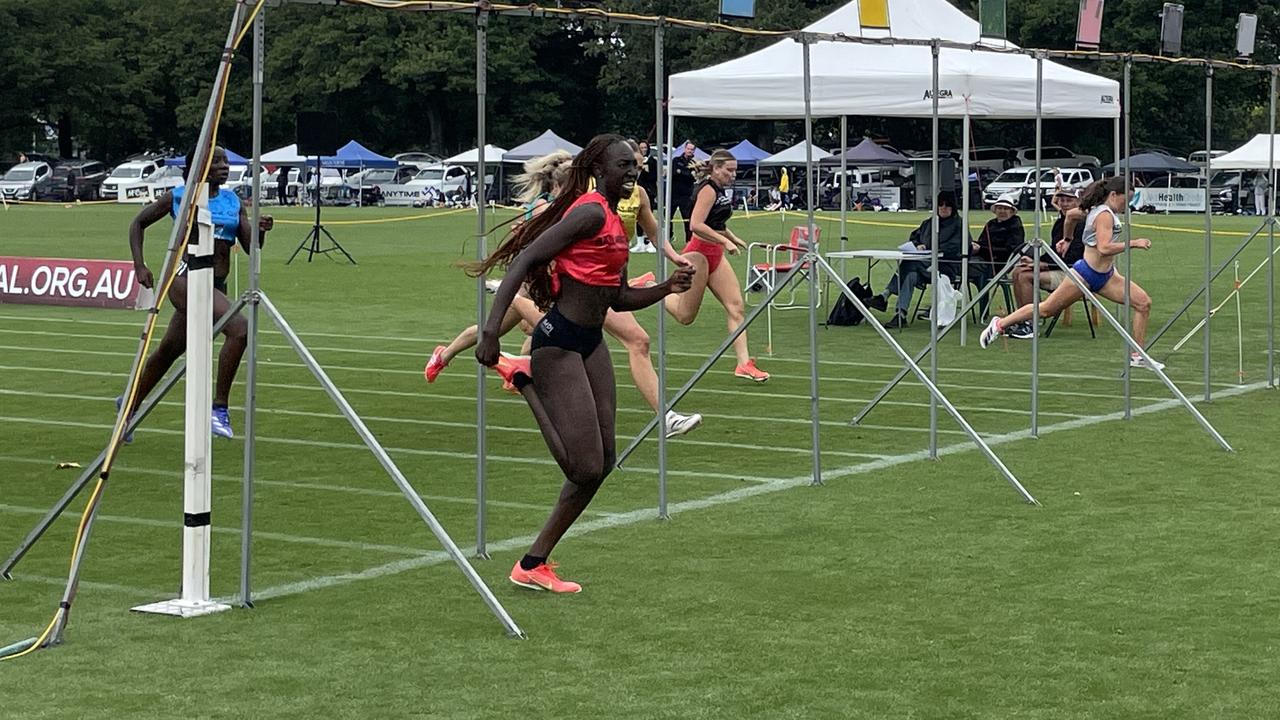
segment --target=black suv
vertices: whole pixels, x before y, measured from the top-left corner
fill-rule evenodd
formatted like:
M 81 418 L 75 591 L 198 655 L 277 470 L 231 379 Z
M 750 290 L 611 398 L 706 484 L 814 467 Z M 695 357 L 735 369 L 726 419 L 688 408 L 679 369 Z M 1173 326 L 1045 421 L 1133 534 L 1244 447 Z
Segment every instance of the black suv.
M 71 160 L 62 162 L 53 168 L 52 176 L 35 187 L 40 198 L 66 202 L 78 200 L 99 200 L 99 187 L 108 174 L 108 169 L 104 163 L 94 160 Z

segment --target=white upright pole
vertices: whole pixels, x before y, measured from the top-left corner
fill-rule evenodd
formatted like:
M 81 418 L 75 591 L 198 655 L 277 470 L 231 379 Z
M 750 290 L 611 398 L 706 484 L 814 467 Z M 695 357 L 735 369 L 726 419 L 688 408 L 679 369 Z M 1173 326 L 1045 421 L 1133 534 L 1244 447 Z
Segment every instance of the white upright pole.
M 819 254 L 815 217 L 816 183 L 814 179 L 812 116 L 812 84 L 810 58 L 810 38 L 806 36 L 802 40 L 803 54 L 806 155 L 806 173 L 808 250 L 815 258 L 810 264 L 808 273 L 809 287 L 809 338 L 811 407 L 812 485 L 822 485 L 821 472 L 819 402 L 819 367 L 817 342 L 818 264 L 815 257 Z
M 937 320 L 940 316 L 939 267 L 939 218 L 937 202 L 940 190 L 939 165 L 939 69 L 940 47 L 936 39 L 931 43 L 932 57 L 932 156 L 931 163 L 932 185 L 931 260 L 930 276 L 932 299 L 932 317 L 930 321 L 930 382 L 937 385 L 938 354 L 937 350 L 938 326 Z M 936 460 L 938 456 L 938 409 L 936 396 L 931 393 L 929 409 L 930 422 L 929 433 L 929 458 Z M 962 243 L 968 244 L 968 228 L 961 228 Z
M 250 214 L 251 250 L 249 258 L 249 303 L 246 357 L 244 444 L 243 476 L 242 485 L 240 606 L 247 608 L 253 607 L 251 591 L 252 522 L 254 493 L 253 482 L 255 464 L 257 365 L 261 252 L 261 235 L 259 227 L 262 194 L 261 181 L 262 110 L 265 50 L 264 12 L 259 11 L 254 24 L 252 152 L 251 162 L 253 203 Z
M 967 238 L 969 229 L 970 207 L 968 187 L 968 178 L 970 170 L 971 136 L 969 113 L 969 99 L 966 95 L 962 134 L 962 185 L 961 214 L 965 240 L 963 244 L 960 291 L 967 302 L 970 293 L 969 278 L 969 269 L 970 247 Z M 967 313 L 960 316 L 960 344 L 963 348 L 967 343 Z
M 182 585 L 177 599 L 135 607 L 134 611 L 185 617 L 204 615 L 229 609 L 229 605 L 210 601 L 209 575 L 211 521 L 211 437 L 212 357 L 213 225 L 208 206 L 208 184 L 202 181 L 196 188 L 196 228 L 188 248 L 186 333 L 187 337 L 186 362 L 183 529 L 182 568 Z M 203 168 L 189 168 L 190 173 L 200 173 Z

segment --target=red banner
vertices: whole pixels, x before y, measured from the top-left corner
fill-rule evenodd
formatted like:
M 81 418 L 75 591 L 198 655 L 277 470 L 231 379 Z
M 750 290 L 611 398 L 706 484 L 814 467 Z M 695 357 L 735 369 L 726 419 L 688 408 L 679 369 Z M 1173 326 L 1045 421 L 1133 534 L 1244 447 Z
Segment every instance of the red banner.
M 34 304 L 132 309 L 136 306 L 141 287 L 136 281 L 132 262 L 124 261 L 51 258 L 9 257 L 0 256 L 0 303 Z

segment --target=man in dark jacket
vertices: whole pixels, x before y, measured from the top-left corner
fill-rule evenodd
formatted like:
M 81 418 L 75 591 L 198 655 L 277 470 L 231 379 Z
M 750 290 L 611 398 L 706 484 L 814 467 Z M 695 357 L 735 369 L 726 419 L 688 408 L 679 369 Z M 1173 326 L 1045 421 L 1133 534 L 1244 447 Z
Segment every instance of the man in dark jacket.
M 684 238 L 687 243 L 692 236 L 691 217 L 694 202 L 693 191 L 695 182 L 694 171 L 694 153 L 695 147 L 692 142 L 685 142 L 682 154 L 672 160 L 670 177 L 672 205 L 672 215 L 673 221 L 677 210 L 684 219 Z M 671 236 L 674 241 L 677 236 L 673 229 Z
M 956 211 L 954 194 L 944 190 L 939 195 L 936 202 L 939 225 L 938 249 L 939 255 L 939 273 L 950 277 L 953 286 L 958 287 L 958 279 L 961 273 L 960 265 L 966 240 L 972 242 Z M 885 327 L 896 328 L 906 325 L 913 289 L 926 287 L 930 278 L 930 260 L 902 260 L 896 273 L 881 294 L 871 298 L 870 307 L 885 311 L 890 295 L 898 294 L 895 314 Z M 910 234 L 909 240 L 919 251 L 929 253 L 932 243 L 932 218 L 928 218 Z
M 644 163 L 639 169 L 638 184 L 645 190 L 649 197 L 651 209 L 656 208 L 658 171 L 659 167 L 658 159 L 651 154 L 650 146 L 647 141 L 642 140 L 638 143 L 640 155 L 644 158 Z
M 1025 230 L 1014 203 L 1001 198 L 993 204 L 992 210 L 995 216 L 986 223 L 971 254 L 970 260 L 969 281 L 979 288 L 984 287 L 1004 266 L 1012 256 L 1021 252 L 1025 243 Z M 987 317 L 990 294 L 981 297 L 979 304 L 982 317 Z

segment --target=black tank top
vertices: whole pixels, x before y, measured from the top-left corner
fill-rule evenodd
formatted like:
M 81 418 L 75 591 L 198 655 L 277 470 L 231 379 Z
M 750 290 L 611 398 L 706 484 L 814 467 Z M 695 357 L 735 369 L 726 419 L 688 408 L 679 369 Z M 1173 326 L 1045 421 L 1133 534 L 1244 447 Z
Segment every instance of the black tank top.
M 715 231 L 725 231 L 727 222 L 733 215 L 732 199 L 730 194 L 725 192 L 718 184 L 708 178 L 700 182 L 696 187 L 694 195 L 695 200 L 703 187 L 711 187 L 715 193 L 715 200 L 706 220 L 706 224 Z

